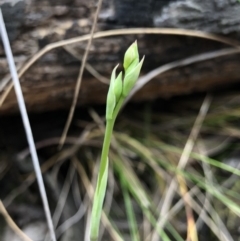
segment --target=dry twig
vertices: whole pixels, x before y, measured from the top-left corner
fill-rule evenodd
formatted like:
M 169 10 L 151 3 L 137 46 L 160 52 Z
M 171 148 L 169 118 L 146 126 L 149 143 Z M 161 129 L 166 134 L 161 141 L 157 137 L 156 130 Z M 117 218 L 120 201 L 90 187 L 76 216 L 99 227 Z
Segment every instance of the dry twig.
M 189 159 L 189 157 L 193 149 L 196 140 L 201 128 L 203 121 L 204 120 L 209 108 L 211 101 L 211 97 L 207 95 L 204 100 L 201 107 L 198 115 L 196 119 L 194 124 L 187 141 L 185 145 L 177 167 L 177 168 L 182 169 L 184 169 Z M 169 187 L 166 192 L 162 207 L 160 212 L 160 216 L 158 222 L 158 228 L 163 229 L 164 226 L 166 222 L 166 220 L 162 218 L 168 211 L 171 205 L 177 185 L 176 179 L 173 179 L 169 186 Z M 153 236 L 152 241 L 154 241 L 158 240 L 158 236 L 156 232 L 155 232 Z M 190 196 L 187 197 L 190 198 Z
M 73 100 L 69 113 L 68 118 L 66 123 L 60 140 L 59 147 L 60 148 L 63 146 L 68 132 L 69 128 L 71 124 L 72 120 L 75 110 L 80 89 L 84 70 L 88 55 L 93 38 L 93 36 L 96 26 L 98 18 L 99 13 L 102 5 L 102 1 L 104 0 L 99 0 L 98 3 L 97 9 L 94 17 L 94 21 L 92 27 L 89 40 L 83 57 L 81 66 L 75 89 Z
M 103 31 L 98 32 L 93 35 L 93 38 L 100 38 L 112 36 L 122 35 L 145 34 L 151 34 L 174 35 L 178 35 L 195 37 L 199 38 L 203 38 L 219 42 L 232 46 L 239 49 L 240 44 L 238 41 L 227 38 L 209 33 L 206 33 L 201 31 L 181 29 L 165 28 L 130 28 L 128 29 L 122 29 Z M 54 49 L 76 43 L 88 40 L 91 38 L 91 34 L 87 34 L 82 36 L 60 41 L 53 43 L 49 44 L 33 56 L 28 61 L 19 72 L 18 77 L 21 78 L 26 71 L 39 59 L 48 52 Z M 0 98 L 0 108 L 13 87 L 12 81 L 7 87 Z
M 28 237 L 16 224 L 12 219 L 5 208 L 1 200 L 0 201 L 0 211 L 2 214 L 5 220 L 8 224 L 11 229 L 24 241 L 34 241 Z

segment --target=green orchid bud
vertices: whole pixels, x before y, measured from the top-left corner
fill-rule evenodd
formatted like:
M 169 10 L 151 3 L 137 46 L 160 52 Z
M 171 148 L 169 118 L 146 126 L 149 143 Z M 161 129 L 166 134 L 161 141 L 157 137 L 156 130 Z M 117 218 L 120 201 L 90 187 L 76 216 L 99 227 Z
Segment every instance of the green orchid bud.
M 123 85 L 122 77 L 122 73 L 121 71 L 116 79 L 115 78 L 114 85 L 114 91 L 116 99 L 116 103 L 117 103 L 122 93 Z
M 117 65 L 112 72 L 109 89 L 107 97 L 106 115 L 106 119 L 112 119 L 113 112 L 116 105 L 122 93 L 123 86 L 122 81 L 122 73 L 121 71 L 116 79 L 116 70 L 118 66 L 119 65 Z
M 139 62 L 139 58 L 137 42 L 136 40 L 127 50 L 125 53 L 124 58 L 124 60 L 123 67 L 124 65 L 125 75 L 126 73 L 129 69 L 130 67 L 132 68 L 136 66 Z
M 129 93 L 135 84 L 139 76 L 140 72 L 144 59 L 144 57 L 143 57 L 140 63 L 139 62 L 136 66 L 126 73 L 123 82 L 123 89 L 122 93 L 124 97 L 127 97 Z
M 112 119 L 112 115 L 116 104 L 116 97 L 114 91 L 113 84 L 116 77 L 116 70 L 118 66 L 118 64 L 113 70 L 111 76 L 111 78 L 108 92 L 107 96 L 106 107 L 106 119 L 109 120 L 107 119 Z

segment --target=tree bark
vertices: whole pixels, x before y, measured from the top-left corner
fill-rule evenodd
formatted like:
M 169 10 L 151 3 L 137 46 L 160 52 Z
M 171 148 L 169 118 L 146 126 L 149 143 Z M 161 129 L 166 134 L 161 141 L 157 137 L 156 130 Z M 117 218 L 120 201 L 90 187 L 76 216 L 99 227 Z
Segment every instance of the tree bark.
M 240 35 L 240 3 L 236 0 L 213 0 L 209 1 L 191 0 L 162 1 L 154 0 L 107 0 L 103 3 L 96 30 L 100 31 L 112 29 L 139 27 L 156 27 L 181 28 L 199 30 L 224 36 L 236 40 Z M 79 36 L 90 33 L 97 2 L 96 0 L 52 0 L 38 1 L 18 0 L 12 1 L 2 0 L 1 5 L 16 63 L 19 67 L 36 53 L 50 43 Z M 136 38 L 138 42 L 140 55 L 147 55 L 142 71 L 143 75 L 156 68 L 167 63 L 202 53 L 223 49 L 228 45 L 215 41 L 186 36 L 143 34 L 132 34 L 107 37 L 93 40 L 92 46 L 88 58 L 88 67 L 85 71 L 78 101 L 78 105 L 104 104 L 108 86 L 92 75 L 92 69 L 108 79 L 114 66 L 122 61 L 125 50 Z M 85 41 L 52 50 L 48 52 L 37 61 L 21 78 L 22 86 L 28 111 L 39 112 L 61 109 L 69 109 L 73 96 L 74 89 L 86 43 Z M 240 59 L 238 55 L 232 55 L 197 63 L 165 72 L 152 80 L 134 96 L 133 100 L 138 101 L 153 99 L 160 97 L 165 98 L 183 94 L 214 90 L 219 87 L 224 87 L 240 81 L 239 73 Z M 18 109 L 14 91 L 12 90 L 0 108 L 0 112 L 7 114 L 16 112 Z M 4 93 L 5 77 L 9 72 L 3 48 L 0 45 L 0 94 Z

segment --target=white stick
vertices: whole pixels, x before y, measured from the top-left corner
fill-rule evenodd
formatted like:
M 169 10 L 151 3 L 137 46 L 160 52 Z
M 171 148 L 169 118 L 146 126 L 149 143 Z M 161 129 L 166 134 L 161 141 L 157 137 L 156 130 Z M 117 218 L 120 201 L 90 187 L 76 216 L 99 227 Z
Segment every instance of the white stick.
M 50 234 L 52 241 L 56 241 L 56 239 L 50 211 L 47 197 L 44 185 L 41 171 L 37 154 L 29 121 L 24 100 L 19 80 L 10 45 L 6 30 L 5 25 L 2 14 L 1 7 L 0 9 L 0 32 L 2 39 L 10 70 L 14 84 L 16 95 L 24 126 L 29 146 L 35 171 L 40 192 L 44 208 Z

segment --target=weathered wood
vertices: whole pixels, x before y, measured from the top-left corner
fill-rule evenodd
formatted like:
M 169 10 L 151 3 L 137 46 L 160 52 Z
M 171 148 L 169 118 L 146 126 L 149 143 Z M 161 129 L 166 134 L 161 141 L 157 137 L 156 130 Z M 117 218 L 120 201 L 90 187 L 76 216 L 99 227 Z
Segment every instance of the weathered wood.
M 240 3 L 236 1 L 221 0 L 202 1 L 198 0 L 172 1 L 143 0 L 139 1 L 131 0 L 105 0 L 98 21 L 97 31 L 127 27 L 167 27 L 195 29 L 225 35 L 236 40 L 240 35 Z M 96 8 L 96 0 L 66 0 L 56 1 L 52 0 L 38 1 L 17 0 L 13 1 L 2 0 L 1 5 L 14 54 L 17 65 L 21 64 L 49 43 L 71 38 L 89 33 Z M 104 77 L 109 78 L 112 69 L 117 63 L 121 63 L 124 51 L 134 40 L 138 40 L 140 55 L 146 55 L 143 74 L 166 63 L 198 54 L 224 48 L 225 44 L 203 39 L 182 36 L 152 35 L 142 35 L 116 36 L 94 40 L 91 49 L 87 62 Z M 27 71 L 21 79 L 26 102 L 29 111 L 43 111 L 61 109 L 68 109 L 71 103 L 76 80 L 80 66 L 80 61 L 84 52 L 86 41 L 66 47 L 52 50 L 45 55 Z M 240 59 L 238 55 L 233 55 L 199 63 L 167 72 L 157 77 L 137 93 L 133 100 L 141 100 L 154 99 L 158 97 L 167 97 L 200 91 L 206 91 L 221 86 L 225 86 L 240 80 L 239 73 Z M 78 105 L 104 103 L 106 96 L 107 86 L 91 75 L 88 70 L 85 70 Z M 10 113 L 18 111 L 14 91 L 12 91 L 0 109 L 1 113 Z M 7 64 L 2 47 L 0 47 L 0 82 L 8 72 Z

